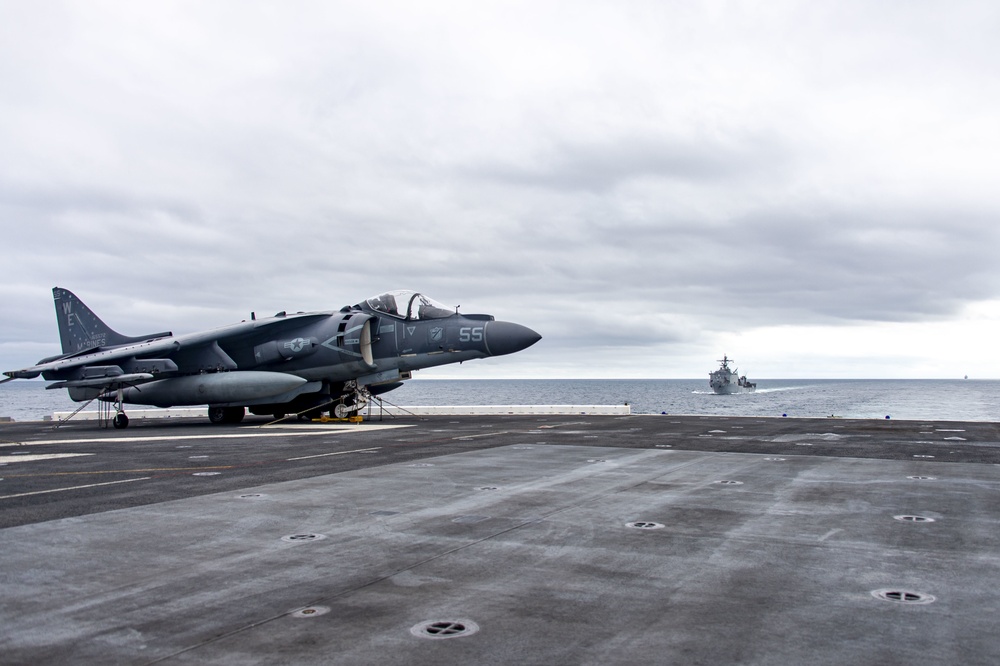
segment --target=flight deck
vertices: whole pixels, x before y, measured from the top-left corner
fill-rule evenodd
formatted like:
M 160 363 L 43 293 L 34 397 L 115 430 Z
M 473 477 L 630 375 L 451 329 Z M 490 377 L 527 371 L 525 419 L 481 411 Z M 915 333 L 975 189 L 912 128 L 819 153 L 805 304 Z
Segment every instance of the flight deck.
M 266 418 L 223 427 L 200 419 L 134 420 L 128 431 L 99 428 L 94 422 L 0 424 L 0 576 L 2 587 L 0 662 L 7 664 L 67 663 L 166 664 L 603 664 L 616 663 L 1000 664 L 995 582 L 1000 571 L 1000 423 L 650 415 L 564 415 L 405 417 L 359 423 L 267 423 Z

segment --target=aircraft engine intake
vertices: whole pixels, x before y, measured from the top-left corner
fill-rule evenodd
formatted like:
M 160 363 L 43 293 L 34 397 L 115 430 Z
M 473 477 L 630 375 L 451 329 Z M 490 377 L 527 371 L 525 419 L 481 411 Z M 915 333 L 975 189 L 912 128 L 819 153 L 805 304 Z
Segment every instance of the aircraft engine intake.
M 338 333 L 336 337 L 336 345 L 341 353 L 351 357 L 355 360 L 360 360 L 370 367 L 374 367 L 374 359 L 372 351 L 372 335 L 371 331 L 373 316 L 365 313 L 355 313 L 343 320 L 338 327 Z

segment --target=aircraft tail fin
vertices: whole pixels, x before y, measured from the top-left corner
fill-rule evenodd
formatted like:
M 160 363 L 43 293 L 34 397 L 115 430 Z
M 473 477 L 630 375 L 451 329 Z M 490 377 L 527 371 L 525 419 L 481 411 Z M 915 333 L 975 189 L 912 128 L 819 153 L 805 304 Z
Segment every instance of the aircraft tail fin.
M 110 347 L 172 336 L 171 332 L 166 332 L 134 337 L 122 335 L 109 327 L 73 293 L 65 289 L 54 287 L 53 295 L 63 353 L 68 355 L 101 347 Z

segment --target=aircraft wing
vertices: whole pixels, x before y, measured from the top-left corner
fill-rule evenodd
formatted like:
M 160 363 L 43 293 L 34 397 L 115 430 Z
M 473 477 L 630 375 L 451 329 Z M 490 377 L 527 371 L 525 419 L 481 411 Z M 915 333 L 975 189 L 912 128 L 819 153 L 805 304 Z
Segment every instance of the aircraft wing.
M 103 349 L 55 359 L 18 370 L 3 372 L 10 379 L 33 379 L 45 372 L 58 372 L 89 366 L 109 366 L 121 361 L 134 358 L 155 359 L 164 359 L 181 350 L 202 346 L 213 346 L 223 365 L 231 365 L 231 369 L 236 369 L 236 365 L 218 346 L 218 341 L 279 326 L 287 322 L 293 321 L 300 325 L 311 320 L 328 318 L 331 313 L 323 312 L 282 316 L 259 320 L 253 320 L 202 332 Z M 114 380 L 115 375 L 106 375 L 107 379 Z
M 18 370 L 3 372 L 10 378 L 32 379 L 37 377 L 44 372 L 55 372 L 93 365 L 106 365 L 113 361 L 136 357 L 140 355 L 145 356 L 162 354 L 166 355 L 181 348 L 181 342 L 176 338 L 168 338 L 146 343 L 132 344 L 105 350 L 100 350 L 55 360 Z

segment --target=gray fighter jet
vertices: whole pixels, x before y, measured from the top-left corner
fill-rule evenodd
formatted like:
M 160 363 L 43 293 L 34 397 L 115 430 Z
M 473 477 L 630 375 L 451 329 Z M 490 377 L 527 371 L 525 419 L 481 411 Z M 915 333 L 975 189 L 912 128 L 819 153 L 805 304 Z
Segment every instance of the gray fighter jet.
M 414 370 L 517 352 L 537 342 L 542 336 L 522 325 L 495 320 L 491 315 L 463 315 L 417 292 L 402 290 L 384 293 L 338 311 L 278 314 L 197 333 L 175 336 L 170 331 L 133 337 L 116 333 L 70 291 L 56 287 L 53 293 L 63 354 L 40 360 L 35 366 L 4 372 L 8 379 L 43 377 L 54 382 L 46 388 L 66 388 L 74 401 L 83 402 L 99 398 L 114 405 L 113 427 L 126 428 L 125 403 L 163 407 L 207 404 L 212 423 L 239 423 L 248 409 L 257 415 L 309 415 L 330 411 L 340 418 L 358 412 L 369 398 L 401 386 Z

